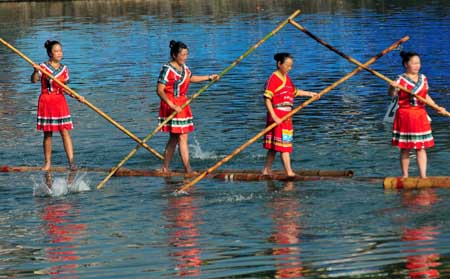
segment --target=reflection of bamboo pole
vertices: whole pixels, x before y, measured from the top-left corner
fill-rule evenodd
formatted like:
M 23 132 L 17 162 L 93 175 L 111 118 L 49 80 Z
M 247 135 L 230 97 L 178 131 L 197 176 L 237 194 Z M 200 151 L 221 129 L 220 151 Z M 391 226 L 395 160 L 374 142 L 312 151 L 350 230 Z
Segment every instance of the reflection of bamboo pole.
M 293 18 L 300 14 L 300 10 L 297 10 L 287 19 L 278 25 L 275 29 L 270 32 L 262 39 L 250 48 L 243 54 L 239 57 L 231 64 L 218 75 L 221 77 L 227 73 L 246 57 L 262 44 L 279 31 Z M 109 174 L 97 185 L 97 189 L 102 188 L 107 181 L 113 176 L 115 172 L 129 160 L 137 151 L 140 147 L 138 144 L 129 154 L 125 156 L 121 162 L 113 168 Z M 145 142 L 152 138 L 156 133 L 174 117 L 178 113 L 175 111 L 170 115 L 161 123 L 149 134 L 142 141 Z M 209 88 L 212 84 L 217 81 L 213 80 L 199 90 L 185 103 L 181 106 L 181 110 L 182 109 L 189 105 L 192 101 Z
M 101 110 L 85 99 L 83 103 L 93 110 L 108 121 L 115 126 L 124 133 L 137 142 L 149 151 L 162 160 L 163 156 L 149 146 L 143 141 L 120 124 L 114 120 L 108 115 Z M 59 85 L 65 89 L 65 93 L 69 95 L 78 99 L 81 97 L 79 94 L 62 82 L 52 75 L 46 71 L 42 67 L 38 67 L 40 71 L 53 80 Z M 21 52 L 0 37 L 0 42 L 11 50 L 17 54 L 30 64 L 34 66 L 35 65 L 39 65 L 35 63 Z
M 184 192 L 194 185 L 199 181 L 205 177 L 223 164 L 227 162 L 232 158 L 254 142 L 272 129 L 277 126 L 277 123 L 273 123 L 260 132 L 223 159 L 198 176 L 190 182 L 181 187 L 177 192 L 179 193 Z M 281 118 L 281 121 L 284 121 L 291 117 L 303 108 L 313 102 L 353 76 L 358 73 L 364 68 L 360 67 L 354 70 L 334 83 L 323 90 L 316 96 L 311 98 Z M 370 59 L 370 60 L 363 65 L 367 67 L 378 59 L 397 47 L 399 45 L 409 39 L 409 37 L 405 37 L 393 44 L 389 47 Z
M 422 178 L 416 177 L 403 178 L 399 177 L 385 177 L 383 184 L 385 189 L 407 189 L 424 188 L 437 187 L 441 187 L 450 188 L 450 176 L 435 176 L 433 177 Z
M 367 71 L 391 84 L 394 81 L 376 71 L 372 69 L 365 66 L 361 63 L 355 59 L 343 53 L 332 46 L 318 37 L 296 22 L 292 19 L 290 23 L 297 28 L 315 40 L 329 49 L 335 52 L 349 61 L 366 70 Z M 412 95 L 438 112 L 440 110 L 440 106 L 437 105 L 414 93 L 410 90 L 400 85 L 397 85 L 400 89 Z M 450 118 L 450 112 L 446 112 L 441 115 L 449 116 Z

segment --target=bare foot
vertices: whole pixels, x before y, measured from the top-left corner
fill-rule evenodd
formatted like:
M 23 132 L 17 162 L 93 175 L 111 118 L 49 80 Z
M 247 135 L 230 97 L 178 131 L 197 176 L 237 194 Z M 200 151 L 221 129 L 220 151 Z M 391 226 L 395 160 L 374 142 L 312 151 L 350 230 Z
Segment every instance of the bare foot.
M 272 174 L 272 170 L 264 168 L 261 173 L 263 175 L 271 175 Z
M 199 173 L 196 171 L 190 170 L 192 171 L 186 172 L 185 171 L 184 177 L 187 178 L 192 178 L 198 175 Z
M 169 169 L 165 167 L 162 167 L 158 170 L 157 171 L 161 173 L 167 173 L 171 171 Z
M 297 174 L 294 172 L 288 172 L 285 174 L 289 177 L 295 177 Z
M 51 169 L 51 165 L 48 163 L 47 163 L 40 169 L 43 171 L 49 171 Z

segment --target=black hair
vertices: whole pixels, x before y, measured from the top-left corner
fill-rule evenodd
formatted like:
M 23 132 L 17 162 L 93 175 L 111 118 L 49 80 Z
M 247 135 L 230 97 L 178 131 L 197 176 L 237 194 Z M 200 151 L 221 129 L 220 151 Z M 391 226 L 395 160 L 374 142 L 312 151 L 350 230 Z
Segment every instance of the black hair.
M 402 65 L 404 65 L 409 62 L 409 61 L 412 57 L 416 56 L 420 57 L 420 55 L 419 54 L 415 52 L 410 52 L 402 51 L 401 50 L 400 55 L 402 58 Z
M 278 63 L 283 64 L 287 58 L 289 58 L 293 59 L 293 56 L 289 53 L 276 53 L 274 56 L 274 60 Z
M 52 40 L 54 41 L 50 40 L 47 40 L 44 45 L 45 49 L 46 48 L 48 56 L 51 57 L 52 57 L 52 50 L 54 45 L 60 45 L 62 44 L 58 41 Z
M 180 41 L 171 40 L 169 45 L 170 49 L 170 55 L 172 59 L 176 57 L 183 49 L 188 49 L 187 45 L 184 43 Z

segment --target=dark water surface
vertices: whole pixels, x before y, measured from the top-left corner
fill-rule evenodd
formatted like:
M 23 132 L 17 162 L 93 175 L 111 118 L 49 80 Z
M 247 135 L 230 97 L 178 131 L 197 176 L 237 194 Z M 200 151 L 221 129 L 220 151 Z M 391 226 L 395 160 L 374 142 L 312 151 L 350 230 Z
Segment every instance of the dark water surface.
M 113 177 L 101 191 L 92 190 L 53 197 L 33 197 L 33 190 L 44 183 L 41 173 L 0 174 L 0 278 L 319 278 L 450 278 L 450 193 L 448 189 L 390 192 L 384 191 L 381 184 L 362 179 L 289 183 L 245 182 L 234 183 L 205 179 L 192 188 L 189 195 L 173 196 L 172 192 L 184 184 L 181 178 Z M 0 2 L 0 36 L 37 62 L 47 59 L 43 45 L 46 39 L 59 39 L 63 44 L 66 63 L 70 68 L 71 87 L 128 129 L 142 138 L 156 127 L 159 102 L 155 89 L 159 68 L 168 60 L 170 39 L 183 40 L 190 48 L 189 65 L 195 75 L 220 72 L 297 9 L 304 11 L 296 20 L 311 31 L 344 52 L 364 62 L 407 34 L 412 37 L 402 48 L 422 53 L 423 72 L 429 79 L 431 95 L 437 103 L 449 109 L 450 8 L 449 1 L 135 1 Z M 211 166 L 264 128 L 265 109 L 261 95 L 264 81 L 274 69 L 273 53 L 287 50 L 295 56 L 295 67 L 290 74 L 296 85 L 305 90 L 320 91 L 356 67 L 321 46 L 289 24 L 193 102 L 196 130 L 190 137 L 192 166 L 197 170 Z M 292 162 L 296 169 L 352 169 L 358 177 L 399 176 L 398 150 L 390 146 L 390 125 L 382 122 L 389 100 L 386 83 L 366 72 L 362 72 L 303 110 L 294 119 L 296 132 Z M 34 129 L 39 86 L 30 84 L 31 66 L 1 45 L 0 50 L 0 165 L 42 165 L 42 134 Z M 110 168 L 117 164 L 135 145 L 133 141 L 87 107 L 69 98 L 75 129 L 72 133 L 77 163 L 82 166 Z M 429 151 L 428 175 L 449 175 L 450 165 L 449 121 L 430 110 L 436 146 Z M 260 141 L 249 147 L 222 168 L 261 170 L 266 155 Z M 392 78 L 402 73 L 398 49 L 374 63 L 373 68 Z M 125 166 L 131 168 L 157 169 L 162 162 L 144 150 L 140 150 Z M 105 175 L 97 173 L 78 173 L 75 181 L 94 189 Z M 54 136 L 53 165 L 66 165 L 65 155 L 59 135 Z M 159 133 L 148 143 L 162 154 L 168 135 Z M 54 183 L 64 185 L 65 175 L 55 174 Z M 412 157 L 411 175 L 419 173 Z M 193 84 L 189 92 L 195 93 L 203 85 Z M 181 168 L 181 161 L 176 157 L 171 167 Z M 274 167 L 282 169 L 278 158 Z

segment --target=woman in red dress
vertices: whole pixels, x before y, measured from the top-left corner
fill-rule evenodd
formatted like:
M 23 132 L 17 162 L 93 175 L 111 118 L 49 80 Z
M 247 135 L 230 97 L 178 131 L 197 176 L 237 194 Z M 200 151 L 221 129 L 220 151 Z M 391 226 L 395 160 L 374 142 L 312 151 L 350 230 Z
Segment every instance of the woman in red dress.
M 388 91 L 390 96 L 394 96 L 398 95 L 399 100 L 398 103 L 399 107 L 395 115 L 393 129 L 392 145 L 400 147 L 400 162 L 403 178 L 408 178 L 409 162 L 409 156 L 411 149 L 416 150 L 417 163 L 421 178 L 426 178 L 427 158 L 426 149 L 434 146 L 434 140 L 429 119 L 424 104 L 415 97 L 399 89 L 398 84 L 410 90 L 415 94 L 425 99 L 431 103 L 435 103 L 428 94 L 428 84 L 427 79 L 424 75 L 420 73 L 421 64 L 419 54 L 412 52 L 406 52 L 402 51 L 400 55 L 402 58 L 402 63 L 405 69 L 405 73 L 399 76 L 399 78 L 391 84 Z M 440 107 L 439 112 L 444 113 L 446 108 Z
M 174 111 L 178 112 L 175 116 L 161 128 L 161 131 L 171 133 L 165 149 L 165 154 L 163 164 L 161 168 L 161 172 L 168 172 L 170 163 L 177 145 L 179 146 L 179 153 L 186 173 L 191 173 L 192 171 L 189 161 L 188 138 L 188 134 L 194 130 L 193 117 L 189 105 L 181 109 L 181 106 L 188 101 L 187 94 L 190 82 L 196 83 L 206 81 L 217 80 L 220 78 L 217 74 L 205 76 L 193 76 L 190 70 L 185 63 L 188 57 L 188 47 L 182 42 L 172 40 L 169 44 L 171 61 L 163 65 L 158 79 L 157 92 L 160 98 L 159 123 L 164 122 Z
M 277 152 L 281 152 L 281 158 L 285 171 L 288 176 L 296 176 L 291 167 L 290 160 L 290 154 L 292 151 L 293 127 L 291 118 L 281 122 L 281 118 L 288 114 L 292 110 L 294 97 L 299 96 L 305 96 L 314 97 L 318 95 L 317 93 L 305 91 L 296 88 L 287 73 L 292 69 L 293 63 L 293 57 L 288 53 L 277 53 L 274 57 L 278 69 L 267 79 L 265 86 L 264 97 L 267 110 L 267 122 L 266 127 L 274 123 L 279 124 L 265 135 L 264 144 L 264 148 L 268 149 L 266 161 L 262 174 L 271 174 L 273 161 Z
M 37 124 L 37 130 L 41 130 L 45 133 L 43 143 L 45 163 L 41 170 L 50 170 L 51 166 L 52 142 L 52 138 L 53 132 L 60 132 L 71 171 L 76 168 L 74 163 L 73 148 L 69 130 L 73 129 L 73 126 L 70 113 L 64 94 L 64 89 L 54 81 L 40 71 L 40 67 L 55 77 L 60 81 L 66 84 L 69 82 L 69 74 L 67 66 L 63 65 L 61 61 L 63 57 L 62 45 L 57 41 L 53 41 L 47 40 L 44 45 L 50 60 L 39 65 L 34 65 L 34 71 L 31 76 L 31 83 L 41 82 L 41 92 L 38 103 Z M 84 98 L 81 97 L 79 101 L 83 102 Z

